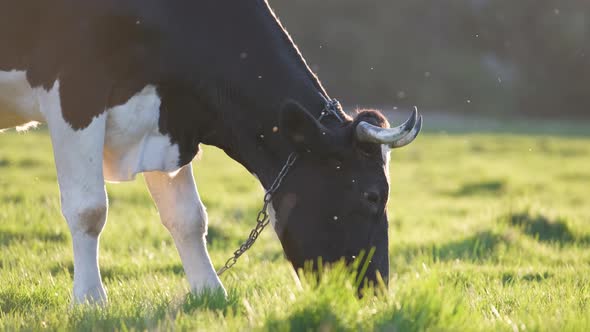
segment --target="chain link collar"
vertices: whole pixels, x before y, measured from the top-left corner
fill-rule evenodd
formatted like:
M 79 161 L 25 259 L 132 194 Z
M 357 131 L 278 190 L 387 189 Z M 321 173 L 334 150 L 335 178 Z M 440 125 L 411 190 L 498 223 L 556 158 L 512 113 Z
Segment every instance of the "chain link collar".
M 326 101 L 326 105 L 324 109 L 321 113 L 319 119 L 318 117 L 318 121 L 322 121 L 323 118 L 328 115 L 332 115 L 335 117 L 343 124 L 344 120 L 339 112 L 340 112 L 341 108 L 339 101 L 335 99 L 331 99 Z
M 279 188 L 288 172 L 297 160 L 298 156 L 297 152 L 292 152 L 288 157 L 286 162 L 271 186 L 266 192 L 264 196 L 262 209 L 259 212 L 256 219 L 256 225 L 251 231 L 247 240 L 234 252 L 233 256 L 228 259 L 222 268 L 217 271 L 217 275 L 219 276 L 236 264 L 238 260 L 245 252 L 251 248 L 261 233 L 269 223 L 268 207 L 271 203 L 273 196 Z M 341 122 L 345 122 L 340 113 L 341 105 L 336 99 L 327 100 L 325 97 L 326 105 L 317 120 L 320 121 L 330 114 L 335 117 Z

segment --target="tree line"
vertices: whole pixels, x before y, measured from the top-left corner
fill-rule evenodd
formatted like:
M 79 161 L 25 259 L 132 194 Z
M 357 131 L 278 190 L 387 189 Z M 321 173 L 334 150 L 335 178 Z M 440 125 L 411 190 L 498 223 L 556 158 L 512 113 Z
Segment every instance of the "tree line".
M 407 107 L 414 104 L 432 110 L 493 114 L 519 113 L 525 115 L 561 117 L 590 117 L 590 0 L 468 0 L 448 1 L 426 0 L 268 0 L 302 51 L 311 67 L 316 71 L 332 95 L 339 97 L 348 105 Z

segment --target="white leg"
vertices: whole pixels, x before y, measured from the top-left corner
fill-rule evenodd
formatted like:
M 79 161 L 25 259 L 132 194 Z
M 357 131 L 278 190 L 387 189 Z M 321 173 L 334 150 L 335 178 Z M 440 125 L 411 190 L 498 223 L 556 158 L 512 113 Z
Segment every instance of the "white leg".
M 74 256 L 74 285 L 73 294 L 75 303 L 82 303 L 87 301 L 91 303 L 101 303 L 106 301 L 107 297 L 101 281 L 98 263 L 98 252 L 99 236 L 106 222 L 107 208 L 107 198 L 105 190 L 102 167 L 102 158 L 106 117 L 102 116 L 94 119 L 90 126 L 82 130 L 75 131 L 63 119 L 59 105 L 57 83 L 53 90 L 43 96 L 41 102 L 51 136 L 61 196 L 61 204 L 62 212 L 68 224 L 72 236 Z
M 208 254 L 206 246 L 207 220 L 206 210 L 199 197 L 192 172 L 192 168 L 190 164 L 181 169 L 178 173 L 173 176 L 167 173 L 157 172 L 144 173 L 144 177 L 160 214 L 161 221 L 171 234 L 174 240 L 182 261 L 190 285 L 194 293 L 199 293 L 206 289 L 220 289 L 225 291 L 215 271 Z

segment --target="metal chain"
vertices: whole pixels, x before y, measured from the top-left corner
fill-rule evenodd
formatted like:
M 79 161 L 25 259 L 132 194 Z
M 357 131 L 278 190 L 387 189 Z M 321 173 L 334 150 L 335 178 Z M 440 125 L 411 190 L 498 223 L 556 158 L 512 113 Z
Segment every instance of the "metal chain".
M 335 99 L 334 99 L 327 101 L 324 109 L 320 114 L 320 118 L 319 116 L 318 121 L 321 121 L 324 117 L 328 115 L 332 115 L 337 118 L 340 122 L 344 122 L 344 120 L 343 120 L 338 112 L 341 108 L 339 101 Z
M 229 258 L 221 269 L 217 271 L 217 275 L 219 276 L 226 271 L 235 265 L 240 256 L 242 256 L 255 242 L 261 233 L 268 224 L 270 220 L 269 221 L 268 207 L 272 200 L 274 194 L 280 186 L 284 178 L 297 159 L 297 153 L 291 153 L 276 179 L 270 188 L 265 194 L 263 207 L 259 212 L 256 219 L 257 223 L 255 227 L 251 232 L 247 240 L 236 250 L 231 258 Z
M 288 157 L 286 162 L 271 186 L 266 192 L 264 198 L 264 203 L 262 208 L 259 212 L 256 219 L 257 223 L 255 227 L 251 232 L 247 240 L 236 250 L 231 258 L 229 258 L 221 269 L 217 271 L 217 275 L 219 276 L 236 264 L 238 259 L 249 249 L 250 249 L 269 222 L 268 207 L 272 200 L 273 196 L 282 183 L 284 178 L 299 156 L 293 151 Z M 339 102 L 335 99 L 326 100 L 326 105 L 317 121 L 321 121 L 326 115 L 334 115 L 340 122 L 344 122 L 338 112 L 341 108 Z

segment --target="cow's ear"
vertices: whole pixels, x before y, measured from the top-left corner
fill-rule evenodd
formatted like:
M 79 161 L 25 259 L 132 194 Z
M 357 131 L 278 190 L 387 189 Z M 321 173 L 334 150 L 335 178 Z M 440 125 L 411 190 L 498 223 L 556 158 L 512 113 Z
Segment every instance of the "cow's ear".
M 322 140 L 322 137 L 328 130 L 299 104 L 293 101 L 289 101 L 281 108 L 280 125 L 280 130 L 282 134 L 294 147 L 299 152 L 308 152 L 313 151 L 314 147 L 319 146 Z

